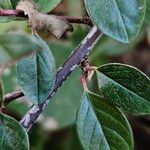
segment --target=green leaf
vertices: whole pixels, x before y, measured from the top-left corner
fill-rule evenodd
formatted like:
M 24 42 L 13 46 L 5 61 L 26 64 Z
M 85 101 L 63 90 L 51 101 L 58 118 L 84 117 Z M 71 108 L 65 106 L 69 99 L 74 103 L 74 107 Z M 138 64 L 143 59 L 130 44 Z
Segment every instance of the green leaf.
M 12 5 L 10 0 L 0 0 L 0 9 L 12 9 Z
M 109 149 L 116 150 L 132 150 L 133 148 L 133 138 L 131 129 L 129 124 L 125 116 L 116 108 L 106 103 L 105 103 L 103 99 L 91 93 L 84 93 L 83 95 L 81 104 L 78 112 L 77 119 L 77 130 L 79 137 L 80 140 L 84 148 L 84 149 L 103 150 L 111 150 Z
M 18 3 L 20 0 L 10 0 L 14 9 L 16 9 L 16 7 Z
M 34 0 L 36 3 L 40 12 L 46 13 L 49 12 L 55 8 L 62 0 L 43 0 L 45 1 L 41 0 Z M 15 9 L 19 1 L 20 0 L 0 0 L 0 9 L 13 9 L 11 8 Z M 18 18 L 17 16 L 17 18 L 13 16 L 8 16 L 10 17 L 0 17 L 0 22 L 7 22 L 15 20 L 22 20 L 22 18 Z
M 35 42 L 32 36 L 31 36 L 16 34 L 8 33 L 10 34 L 4 34 L 0 35 L 0 65 L 7 63 L 11 61 L 14 61 L 24 56 L 29 54 L 35 50 L 35 49 L 39 50 L 40 48 L 39 44 Z
M 49 12 L 55 8 L 62 0 L 43 0 L 45 1 L 41 0 L 34 0 L 37 4 L 38 7 L 40 11 L 44 13 Z
M 1 16 L 0 17 L 0 23 L 13 21 L 17 19 L 16 17 L 12 16 L 5 17 Z
M 139 32 L 142 26 L 145 14 L 146 7 L 145 6 L 145 1 L 143 0 L 96 0 L 85 0 L 85 4 L 88 12 L 90 16 L 93 21 L 100 29 L 103 33 L 111 37 L 124 43 L 128 43 L 134 40 Z
M 111 103 L 121 108 L 125 111 L 130 113 L 142 115 L 143 114 L 149 114 L 150 112 L 150 80 L 147 76 L 137 69 L 131 66 L 126 65 L 122 64 L 109 64 L 102 66 L 100 66 L 97 72 L 98 82 L 99 88 L 105 98 Z
M 49 12 L 55 8 L 62 0 L 34 0 L 38 7 L 39 11 L 44 13 Z M 16 8 L 17 5 L 19 0 L 11 0 L 13 8 Z
M 1 136 L 0 141 L 0 149 L 3 150 L 29 150 L 29 141 L 27 133 L 23 128 L 16 120 L 11 117 L 0 113 L 0 138 Z
M 28 57 L 23 59 L 19 62 L 17 64 L 17 68 L 18 80 L 19 84 L 21 87 L 25 96 L 35 104 L 38 104 L 42 102 L 47 99 L 50 92 L 55 82 L 56 69 L 55 65 L 55 61 L 53 56 L 49 48 L 45 42 L 38 36 L 35 36 L 35 39 L 37 43 L 41 46 L 41 50 L 31 56 Z

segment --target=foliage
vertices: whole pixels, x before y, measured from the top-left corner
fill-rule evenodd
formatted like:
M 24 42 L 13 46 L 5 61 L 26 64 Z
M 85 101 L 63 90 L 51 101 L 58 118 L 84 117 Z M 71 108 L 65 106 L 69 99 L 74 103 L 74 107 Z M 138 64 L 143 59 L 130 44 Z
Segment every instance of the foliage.
M 39 119 L 41 131 L 37 132 L 35 138 L 30 139 L 38 139 L 42 138 L 42 140 L 38 140 L 38 146 L 39 150 L 43 145 L 44 138 L 46 139 L 48 135 L 43 129 L 50 130 L 61 129 L 76 124 L 77 133 L 81 144 L 84 149 L 104 150 L 115 149 L 134 150 L 133 134 L 129 123 L 126 114 L 142 115 L 146 115 L 150 114 L 150 78 L 140 70 L 132 66 L 121 63 L 107 63 L 109 60 L 104 57 L 118 56 L 123 55 L 135 50 L 138 45 L 145 36 L 145 28 L 149 27 L 150 13 L 150 6 L 149 1 L 139 0 L 84 0 L 85 7 L 94 25 L 105 34 L 95 47 L 89 57 L 90 62 L 99 67 L 94 69 L 90 66 L 86 67 L 82 66 L 83 72 L 81 76 L 81 70 L 77 70 L 64 84 L 60 90 L 56 93 L 57 88 L 61 85 L 57 73 L 65 66 L 61 64 L 67 59 L 66 64 L 70 67 L 71 58 L 69 56 L 73 49 L 79 44 L 82 46 L 86 43 L 81 41 L 88 32 L 89 28 L 80 26 L 74 27 L 74 31 L 72 35 L 67 35 L 65 31 L 72 31 L 72 25 L 65 19 L 59 19 L 56 15 L 42 14 L 51 12 L 54 8 L 60 4 L 61 0 L 36 0 L 32 1 L 22 0 L 27 2 L 18 7 L 28 15 L 28 28 L 25 21 L 17 23 L 21 20 L 26 20 L 26 17 L 8 16 L 0 16 L 1 27 L 0 32 L 0 76 L 3 82 L 0 82 L 0 133 L 1 137 L 0 144 L 0 149 L 16 149 L 29 150 L 29 138 L 27 132 L 18 121 L 8 115 L 5 115 L 5 108 L 12 109 L 22 115 L 27 111 L 30 106 L 34 105 L 40 113 L 44 111 Z M 19 88 L 23 92 L 25 99 L 21 98 L 20 102 L 16 101 L 12 102 L 9 106 L 5 105 L 5 93 L 11 92 Z M 0 10 L 15 9 L 19 0 L 0 0 Z M 69 8 L 68 15 L 76 14 L 83 15 L 84 9 L 76 11 L 72 11 L 76 2 L 78 8 L 83 5 L 80 1 L 66 0 Z M 42 104 L 46 105 L 49 99 L 55 92 L 56 95 L 45 110 L 41 109 Z M 64 37 L 59 41 L 52 37 L 48 37 L 44 29 L 48 31 L 57 37 Z M 81 149 L 75 134 L 71 132 L 72 139 L 75 140 L 75 144 Z M 80 76 L 87 81 L 81 81 L 83 89 L 79 83 Z M 61 76 L 65 79 L 69 76 L 62 72 Z M 35 116 L 30 113 L 26 115 L 30 118 Z M 73 145 L 70 149 L 74 148 L 72 140 L 68 145 Z M 86 40 L 90 39 L 92 35 L 90 33 Z M 22 31 L 18 30 L 20 23 Z M 56 67 L 62 66 L 56 72 Z M 73 70 L 77 64 L 70 69 Z M 96 75 L 96 77 L 93 76 L 93 71 Z M 29 120 L 25 120 L 26 125 Z M 82 98 L 80 102 L 82 92 L 83 92 Z M 34 145 L 30 144 L 33 149 Z M 141 29 L 143 33 L 139 33 Z M 131 43 L 128 45 L 123 43 Z M 86 84 L 90 81 L 89 85 Z M 42 132 L 45 132 L 45 136 Z

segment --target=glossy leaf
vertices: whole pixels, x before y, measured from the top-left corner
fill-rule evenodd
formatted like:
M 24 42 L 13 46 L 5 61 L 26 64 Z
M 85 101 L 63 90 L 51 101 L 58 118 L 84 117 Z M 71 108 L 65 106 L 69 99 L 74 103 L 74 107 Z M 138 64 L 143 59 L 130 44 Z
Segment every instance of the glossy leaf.
M 29 54 L 35 50 L 35 49 L 39 50 L 40 48 L 40 46 L 34 41 L 32 36 L 22 35 L 18 34 L 14 34 L 8 33 L 10 34 L 1 34 L 0 37 L 0 65 L 7 63 L 11 61 L 15 61 L 15 60 L 19 59 L 19 58 Z
M 46 100 L 55 82 L 55 76 L 56 72 L 55 61 L 53 56 L 49 48 L 45 42 L 38 36 L 35 36 L 36 43 L 37 41 L 41 47 L 41 50 L 31 56 L 28 57 L 23 59 L 19 62 L 17 64 L 17 68 L 18 80 L 19 84 L 21 87 L 25 96 L 35 104 L 38 104 Z
M 128 43 L 134 40 L 139 32 L 142 26 L 145 14 L 146 7 L 145 6 L 144 0 L 85 0 L 85 4 L 88 12 L 93 21 L 100 29 L 103 33 L 111 37 L 124 43 Z
M 133 138 L 131 129 L 129 124 L 125 116 L 116 108 L 108 104 L 101 98 L 91 93 L 84 93 L 83 95 L 81 104 L 78 112 L 77 119 L 77 130 L 79 137 L 84 149 L 105 150 L 115 149 L 116 150 L 132 150 L 133 148 Z
M 0 141 L 0 149 L 3 150 L 18 150 L 16 149 L 25 150 L 29 150 L 29 141 L 27 133 L 23 128 L 16 120 L 11 117 L 0 113 L 0 138 L 1 136 Z
M 139 114 L 149 114 L 150 112 L 150 80 L 147 76 L 137 69 L 131 66 L 126 65 L 122 64 L 108 64 L 103 66 L 102 66 L 98 69 L 97 73 L 99 88 L 105 98 L 111 103 L 121 108 L 125 111 L 130 113 Z

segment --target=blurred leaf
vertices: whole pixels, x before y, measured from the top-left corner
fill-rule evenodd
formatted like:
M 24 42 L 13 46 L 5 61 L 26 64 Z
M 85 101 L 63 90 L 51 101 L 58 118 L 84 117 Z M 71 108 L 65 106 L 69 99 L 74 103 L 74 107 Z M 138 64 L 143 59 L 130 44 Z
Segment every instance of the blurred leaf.
M 55 8 L 62 0 L 43 0 L 45 1 L 41 0 L 34 0 L 37 4 L 40 11 L 45 13 L 48 12 L 49 12 Z
M 63 128 L 67 126 L 72 125 L 75 121 L 76 114 L 80 103 L 80 99 L 82 92 L 82 87 L 81 87 L 79 79 L 80 79 L 80 74 L 81 74 L 79 70 L 76 70 L 67 80 L 57 92 L 55 96 L 52 99 L 45 110 L 44 111 L 43 115 L 48 118 L 54 118 L 54 119 L 57 123 L 58 124 L 56 128 L 58 129 Z M 55 111 L 58 110 L 60 111 Z M 77 90 L 74 90 L 75 89 Z
M 84 148 L 84 149 L 105 150 L 113 149 L 120 150 L 132 150 L 133 148 L 133 141 L 132 132 L 129 124 L 125 116 L 116 108 L 106 103 L 99 97 L 91 93 L 84 93 L 83 95 L 81 104 L 78 112 L 77 119 L 77 130 L 79 137 L 80 140 Z
M 134 46 L 133 44 L 131 45 L 132 44 L 128 45 L 124 44 L 112 39 L 107 37 L 108 36 L 103 36 L 99 43 L 96 46 L 94 51 L 91 55 L 93 58 L 94 60 L 94 57 L 101 56 L 116 56 L 125 54 L 130 52 L 133 51 L 133 46 Z
M 70 127 L 55 131 L 50 134 L 49 137 L 46 142 L 45 146 L 43 148 L 44 150 L 46 149 L 53 150 L 83 150 L 82 148 L 76 132 L 76 126 L 74 125 L 72 126 L 70 126 Z M 43 149 L 42 148 L 40 149 L 39 150 Z M 37 146 L 37 143 L 36 144 Z
M 1 79 L 0 80 L 0 108 L 3 102 L 3 87 Z
M 17 81 L 16 77 L 15 68 L 12 64 L 9 68 L 4 68 L 2 76 L 2 80 L 4 85 L 5 93 L 8 93 L 16 90 L 17 85 Z
M 15 66 L 16 65 L 12 65 L 8 68 L 4 68 L 3 72 L 2 79 L 4 86 L 5 93 L 14 92 L 12 91 L 18 90 L 17 78 Z M 23 96 L 22 98 L 21 98 L 10 103 L 9 104 L 6 109 L 7 109 L 10 110 L 8 109 L 15 111 L 13 112 L 19 113 L 17 114 L 21 116 L 24 115 L 26 113 L 30 106 L 27 102 Z
M 12 9 L 12 5 L 10 0 L 0 0 L 0 9 Z
M 17 19 L 16 17 L 12 16 L 6 17 L 0 16 L 0 23 L 13 21 Z
M 150 80 L 147 76 L 137 69 L 131 66 L 126 65 L 122 64 L 109 64 L 101 66 L 100 66 L 97 72 L 98 82 L 100 91 L 101 91 L 106 99 L 107 100 L 111 103 L 121 108 L 125 111 L 130 113 L 139 114 L 150 114 Z
M 1 150 L 18 150 L 16 149 L 25 150 L 29 150 L 29 141 L 27 133 L 23 128 L 16 120 L 11 117 L 0 113 L 0 134 L 1 136 L 0 140 L 0 144 Z
M 33 150 L 43 150 L 43 146 L 45 143 L 45 137 L 48 138 L 52 139 L 51 138 L 51 135 L 47 132 L 43 130 L 39 124 L 34 124 L 34 125 L 30 130 L 29 134 L 30 144 L 30 149 Z
M 146 15 L 145 19 L 147 23 L 150 23 L 150 0 L 146 0 L 146 9 L 147 7 L 146 11 Z
M 83 8 L 84 8 L 83 1 L 79 0 L 67 0 L 68 7 L 68 11 L 66 12 L 68 12 L 70 16 L 81 16 L 85 15 L 85 12 Z
M 17 5 L 19 0 L 10 0 L 13 7 L 15 9 Z
M 80 43 L 88 33 L 89 32 L 89 28 L 84 27 L 86 28 L 82 28 L 82 27 L 78 25 L 75 29 L 75 30 L 72 35 L 71 40 L 73 46 L 76 46 L 80 44 Z
M 18 31 L 16 32 L 21 31 L 22 32 L 27 30 L 27 22 L 25 21 L 14 21 L 10 22 L 6 22 L 0 23 L 0 34 L 6 34 L 6 32 L 15 32 Z
M 23 35 L 17 34 L 7 33 L 9 34 L 4 34 L 0 35 L 0 64 L 4 64 L 10 62 L 10 61 L 14 61 L 20 58 L 21 57 L 22 57 L 29 54 L 35 50 L 36 49 L 38 50 L 40 48 L 38 44 L 34 41 L 32 36 Z
M 61 1 L 62 0 L 34 0 L 36 3 L 38 7 L 39 11 L 44 13 L 49 12 L 55 8 Z M 17 4 L 18 4 L 19 0 L 11 0 L 13 8 L 16 8 Z
M 85 4 L 88 12 L 90 16 L 94 22 L 100 29 L 103 33 L 115 39 L 124 43 L 128 43 L 134 40 L 139 32 L 142 26 L 145 14 L 145 10 L 146 10 L 144 2 L 144 0 L 121 0 L 118 2 L 117 0 L 111 1 L 113 0 L 100 0 L 94 1 L 96 0 L 85 0 Z
M 22 90 L 26 97 L 30 100 L 35 104 L 39 104 L 48 98 L 48 96 L 50 92 L 54 85 L 55 81 L 56 68 L 55 65 L 55 60 L 49 48 L 45 42 L 38 36 L 37 37 L 36 35 L 35 40 L 41 47 L 40 51 L 37 51 L 37 53 L 33 55 L 23 59 L 19 62 L 17 64 L 17 74 L 19 85 L 21 86 Z

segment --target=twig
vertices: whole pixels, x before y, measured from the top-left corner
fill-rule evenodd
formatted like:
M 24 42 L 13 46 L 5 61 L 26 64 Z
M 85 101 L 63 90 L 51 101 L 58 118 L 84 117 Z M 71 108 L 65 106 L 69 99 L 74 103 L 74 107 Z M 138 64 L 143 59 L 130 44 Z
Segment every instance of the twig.
M 16 10 L 6 10 L 0 9 L 0 16 L 12 16 L 21 17 L 28 18 L 26 17 L 28 16 L 24 15 L 24 12 Z
M 46 101 L 45 101 L 38 106 L 33 106 L 27 113 L 20 122 L 24 128 L 28 131 L 32 126 L 36 120 L 42 112 L 47 104 L 48 104 L 50 100 L 56 92 L 57 90 L 70 75 L 75 68 L 81 63 L 83 59 L 87 57 L 90 52 L 97 42 L 98 40 L 102 35 L 102 33 L 98 30 L 96 26 L 94 26 L 88 34 L 75 50 L 73 52 L 63 65 L 62 65 L 58 71 L 56 76 L 56 80 L 55 85 L 52 91 Z
M 84 24 L 87 25 L 92 26 L 92 20 L 91 22 L 90 18 L 86 17 L 79 17 L 67 16 L 63 16 L 53 15 L 60 19 L 68 21 L 70 23 Z M 15 10 L 0 10 L 0 16 L 12 16 L 19 17 L 28 18 L 28 16 L 24 15 L 25 14 L 21 11 Z
M 5 95 L 3 99 L 4 101 L 4 106 L 5 106 L 12 101 L 25 95 L 21 92 L 23 91 L 17 91 L 15 92 L 9 93 Z
M 60 16 L 54 15 L 58 18 L 64 20 L 66 20 L 70 23 L 85 24 L 91 26 L 93 26 L 93 24 L 91 20 L 87 17 L 79 17 L 65 16 Z

